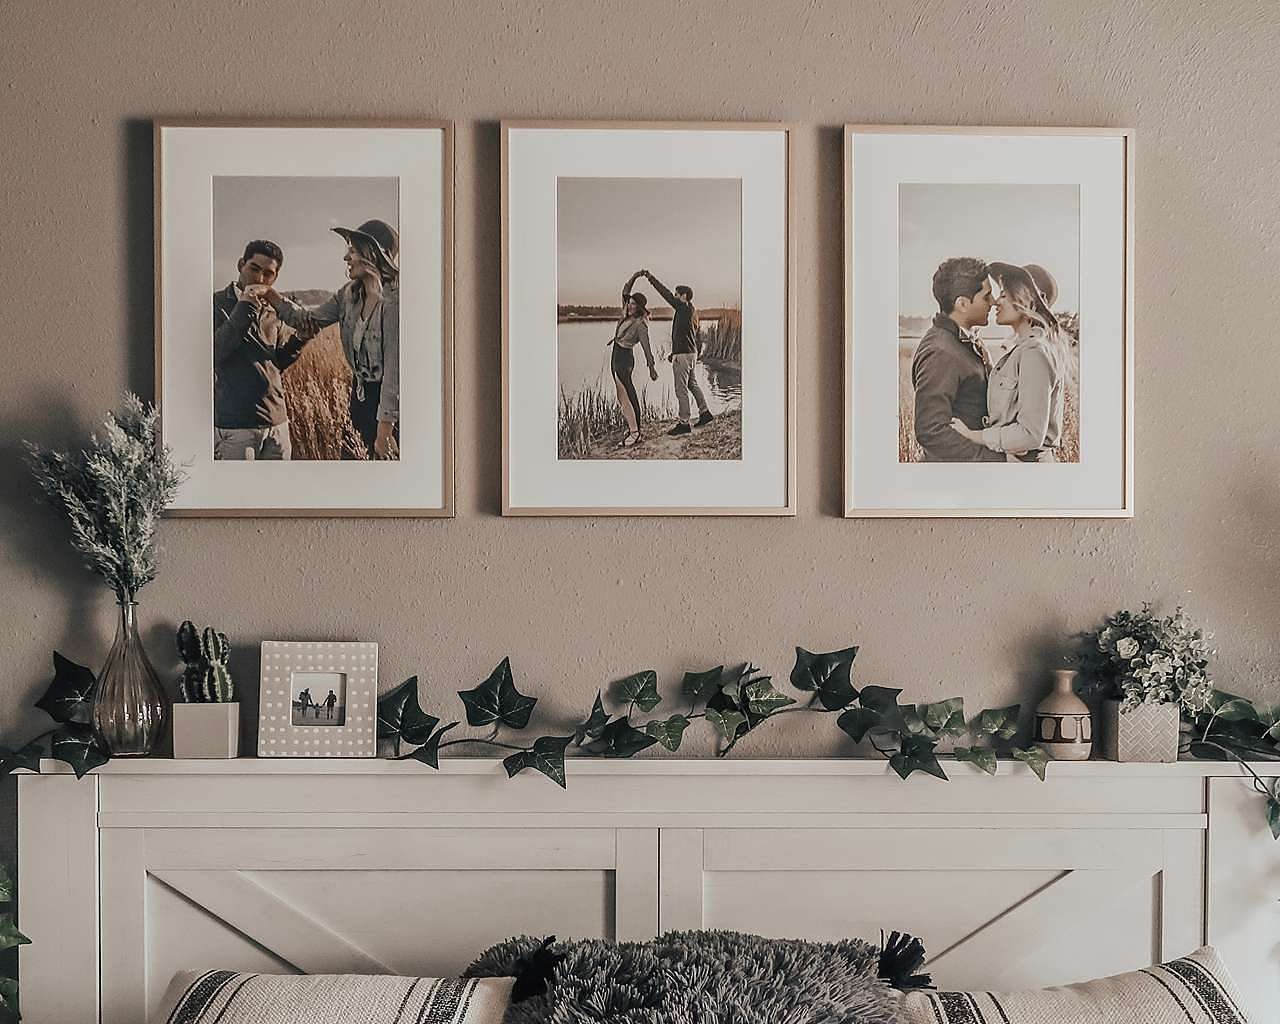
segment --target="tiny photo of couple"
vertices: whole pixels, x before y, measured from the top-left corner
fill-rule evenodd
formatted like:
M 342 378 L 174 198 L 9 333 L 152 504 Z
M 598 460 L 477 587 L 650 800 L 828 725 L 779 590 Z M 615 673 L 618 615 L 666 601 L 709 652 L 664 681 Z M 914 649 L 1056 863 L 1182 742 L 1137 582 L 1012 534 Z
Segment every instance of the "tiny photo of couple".
M 899 185 L 898 461 L 902 463 L 1080 463 L 1080 191 L 1077 185 L 1021 184 L 904 184 Z
M 215 461 L 341 461 L 396 460 L 400 458 L 399 181 L 393 177 L 352 177 L 226 176 L 213 176 L 213 395 L 212 454 Z
M 700 178 L 558 178 L 556 222 L 557 281 L 557 455 L 560 460 L 740 460 L 742 456 L 742 188 L 740 179 Z
M 294 673 L 293 678 L 293 694 L 291 702 L 291 724 L 295 726 L 344 726 L 346 719 L 346 676 L 341 673 Z

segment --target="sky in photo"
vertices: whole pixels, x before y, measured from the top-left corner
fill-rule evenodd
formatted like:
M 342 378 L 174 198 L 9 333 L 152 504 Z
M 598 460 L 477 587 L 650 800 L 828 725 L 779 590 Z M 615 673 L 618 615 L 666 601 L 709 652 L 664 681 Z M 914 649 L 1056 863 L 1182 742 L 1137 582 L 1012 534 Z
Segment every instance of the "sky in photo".
M 557 260 L 558 304 L 563 305 L 618 305 L 624 281 L 637 269 L 648 268 L 670 289 L 685 283 L 694 290 L 697 307 L 739 307 L 741 303 L 741 184 L 740 179 L 559 178 L 557 192 Z M 636 289 L 647 293 L 651 308 L 666 304 L 642 279 Z
M 282 290 L 321 289 L 334 292 L 345 283 L 345 241 L 329 229 L 336 227 L 354 228 L 370 219 L 382 219 L 398 229 L 398 179 L 374 177 L 262 177 L 217 176 L 213 178 L 213 245 L 212 290 L 222 289 L 236 277 L 236 265 L 248 240 L 267 239 L 282 247 L 285 259 L 276 286 Z
M 1079 188 L 1075 185 L 900 184 L 899 189 L 899 257 L 900 261 L 899 312 L 905 315 L 931 316 L 938 311 L 931 289 L 933 274 L 941 262 L 952 257 L 967 256 L 1022 265 L 1038 262 L 1054 276 L 1060 291 L 1055 310 L 1079 312 L 1079 261 L 1080 243 Z

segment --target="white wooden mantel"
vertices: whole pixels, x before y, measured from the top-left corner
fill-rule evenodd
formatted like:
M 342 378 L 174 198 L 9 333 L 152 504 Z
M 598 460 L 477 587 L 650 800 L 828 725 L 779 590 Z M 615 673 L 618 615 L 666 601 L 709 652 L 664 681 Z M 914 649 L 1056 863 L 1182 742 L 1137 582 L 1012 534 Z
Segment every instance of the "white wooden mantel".
M 881 760 L 569 760 L 567 791 L 531 772 L 508 781 L 497 759 L 449 759 L 438 773 L 413 761 L 245 758 L 231 761 L 116 760 L 78 781 L 57 761 L 19 778 L 19 875 L 21 926 L 33 943 L 21 949 L 22 1006 L 28 1024 L 141 1024 L 178 968 L 224 967 L 259 971 L 456 973 L 489 942 L 517 933 L 640 939 L 671 929 L 710 927 L 819 939 L 853 936 L 877 939 L 882 928 L 909 930 L 925 939 L 935 980 L 947 986 L 1016 987 L 1061 983 L 1139 967 L 1212 942 L 1242 984 L 1254 1023 L 1280 1021 L 1280 845 L 1271 840 L 1259 798 L 1236 765 L 1194 761 L 1168 765 L 1053 763 L 1043 785 L 1022 765 L 1002 763 L 996 778 L 948 761 L 949 784 L 919 774 L 902 783 Z M 1254 765 L 1264 777 L 1280 774 L 1277 765 Z

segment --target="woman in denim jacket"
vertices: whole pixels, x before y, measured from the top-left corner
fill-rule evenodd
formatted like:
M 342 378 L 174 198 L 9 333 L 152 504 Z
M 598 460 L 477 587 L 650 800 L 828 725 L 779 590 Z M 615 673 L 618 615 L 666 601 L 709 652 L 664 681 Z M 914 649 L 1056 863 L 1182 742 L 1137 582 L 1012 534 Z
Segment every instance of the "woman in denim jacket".
M 988 413 L 983 430 L 972 429 L 956 418 L 951 425 L 960 435 L 993 451 L 1005 453 L 1009 462 L 1057 462 L 1056 451 L 1061 441 L 1068 362 L 1063 332 L 1051 308 L 1057 297 L 1057 283 L 1045 268 L 1033 264 L 1023 267 L 997 262 L 989 264 L 989 273 L 1001 288 L 996 313 L 997 323 L 1014 329 L 1014 343 L 993 368 L 988 380 Z

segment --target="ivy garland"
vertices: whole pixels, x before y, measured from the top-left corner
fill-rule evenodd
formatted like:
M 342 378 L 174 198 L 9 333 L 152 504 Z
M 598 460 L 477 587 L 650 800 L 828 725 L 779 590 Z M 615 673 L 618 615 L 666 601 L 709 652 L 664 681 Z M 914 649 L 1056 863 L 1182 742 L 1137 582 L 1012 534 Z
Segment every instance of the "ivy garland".
M 570 745 L 596 757 L 627 758 L 655 745 L 678 752 L 687 729 L 699 719 L 712 725 L 718 738 L 717 756 L 724 756 L 767 720 L 786 713 L 805 712 L 837 714 L 836 725 L 857 743 L 868 742 L 904 780 L 917 770 L 947 780 L 935 751 L 942 741 L 971 736 L 971 745 L 955 747 L 955 758 L 995 775 L 998 754 L 1007 754 L 1027 764 L 1042 781 L 1048 759 L 1041 748 L 1012 746 L 1020 706 L 984 710 L 967 723 L 961 697 L 930 704 L 898 704 L 902 690 L 871 685 L 860 690 L 852 683 L 852 668 L 858 647 L 817 654 L 798 647 L 789 683 L 808 697 L 803 703 L 775 688 L 771 678 L 749 663 L 733 670 L 722 666 L 684 674 L 680 691 L 688 709 L 660 717 L 644 718 L 663 704 L 654 670 L 639 671 L 612 684 L 608 706 L 603 691 L 598 691 L 589 715 L 568 735 L 542 735 L 527 745 L 500 739 L 504 729 L 519 733 L 527 728 L 537 700 L 517 690 L 508 657 L 476 688 L 459 692 L 468 726 L 487 730 L 486 734 L 445 738 L 461 721 L 446 724 L 419 705 L 416 675 L 379 700 L 378 738 L 391 741 L 399 758 L 416 760 L 438 769 L 441 750 L 460 744 L 476 744 L 509 751 L 503 762 L 509 778 L 531 768 L 565 788 L 565 758 Z

